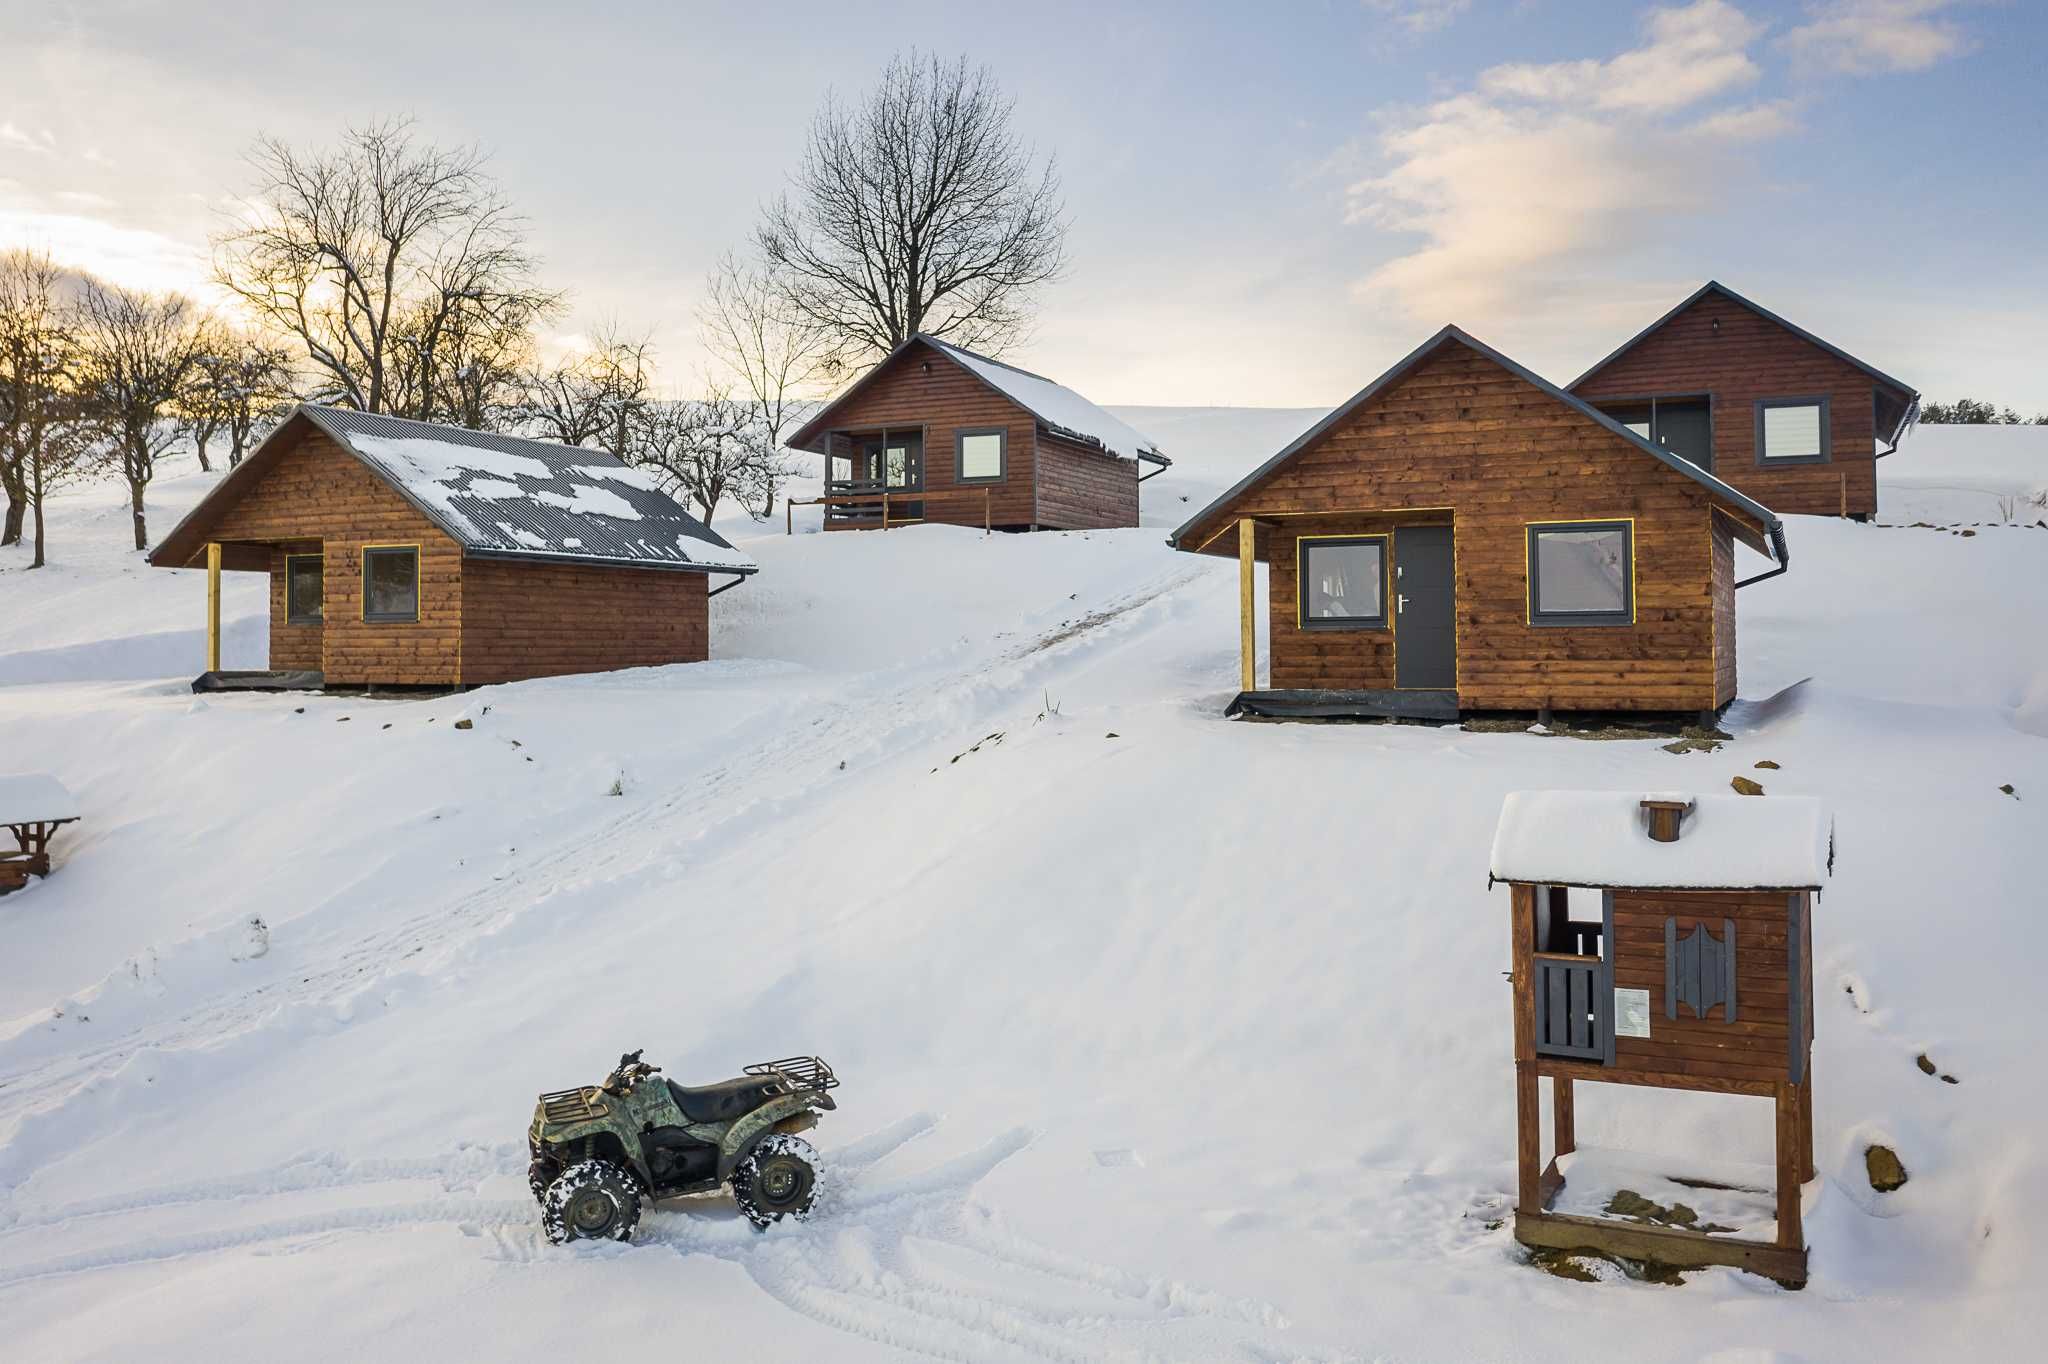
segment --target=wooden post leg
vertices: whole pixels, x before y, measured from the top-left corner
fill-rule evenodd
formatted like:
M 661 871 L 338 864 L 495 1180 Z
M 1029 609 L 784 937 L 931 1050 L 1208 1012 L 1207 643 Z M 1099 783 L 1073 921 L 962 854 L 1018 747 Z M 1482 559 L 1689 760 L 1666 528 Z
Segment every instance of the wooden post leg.
M 1526 1062 L 1516 1062 L 1517 1149 L 1517 1211 L 1534 1214 L 1541 1211 L 1539 1193 L 1541 1155 L 1540 1124 L 1537 1077 L 1533 1065 Z
M 1810 1181 L 1818 1177 L 1814 1156 L 1813 1123 L 1814 1119 L 1812 1083 L 1809 1063 L 1809 1071 L 1799 1086 L 1800 1136 L 1800 1149 L 1803 1161 L 1802 1181 Z
M 207 672 L 219 671 L 221 665 L 220 613 L 221 595 L 222 547 L 219 542 L 209 542 L 206 547 L 207 581 Z
M 1572 1078 L 1555 1075 L 1552 1080 L 1554 1143 L 1555 1155 L 1562 1156 L 1575 1150 L 1575 1098 Z
M 1255 521 L 1243 518 L 1239 523 L 1241 690 L 1247 692 L 1256 691 L 1255 533 Z
M 793 535 L 793 508 L 789 500 L 785 497 L 786 532 L 786 536 Z
M 1790 1249 L 1804 1248 L 1801 1201 L 1803 1155 L 1801 1150 L 1800 1087 L 1781 1080 L 1776 1091 L 1776 1181 L 1778 1229 L 1777 1245 Z
M 984 499 L 984 527 L 985 535 L 992 534 L 991 490 L 985 487 L 983 491 Z
M 882 511 L 882 523 L 881 528 L 885 530 L 889 528 L 889 494 L 884 490 L 881 501 Z

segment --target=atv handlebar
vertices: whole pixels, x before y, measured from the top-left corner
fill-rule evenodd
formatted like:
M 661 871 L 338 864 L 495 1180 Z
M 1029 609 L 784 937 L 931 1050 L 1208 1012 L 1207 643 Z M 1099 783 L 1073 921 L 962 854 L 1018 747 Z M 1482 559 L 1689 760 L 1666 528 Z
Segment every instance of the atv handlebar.
M 660 1071 L 660 1066 L 644 1063 L 640 1059 L 645 1049 L 637 1049 L 621 1056 L 618 1064 L 604 1082 L 602 1088 L 606 1093 L 619 1094 L 634 1087 L 640 1080 Z

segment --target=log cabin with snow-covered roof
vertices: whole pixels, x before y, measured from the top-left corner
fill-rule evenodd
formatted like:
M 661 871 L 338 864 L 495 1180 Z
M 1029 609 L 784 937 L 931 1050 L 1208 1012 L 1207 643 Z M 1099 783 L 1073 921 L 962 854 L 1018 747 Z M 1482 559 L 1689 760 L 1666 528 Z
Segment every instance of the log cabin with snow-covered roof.
M 1745 544 L 1784 569 L 1789 559 L 1783 526 L 1773 511 L 1453 327 L 1446 327 L 1181 526 L 1169 539 L 1178 550 L 1239 559 L 1241 688 L 1229 711 L 1267 716 L 1399 716 L 1450 719 L 1471 711 L 1717 712 L 1736 696 L 1736 544 Z M 1255 564 L 1267 564 L 1267 683 L 1259 686 Z
M 927 335 L 905 341 L 801 427 L 786 444 L 824 459 L 824 529 L 881 528 L 923 522 L 1013 530 L 1113 528 L 1138 525 L 1139 484 L 1170 464 L 1154 442 L 1097 405 L 1052 380 Z
M 460 687 L 563 674 L 703 660 L 708 657 L 709 597 L 753 573 L 756 565 L 681 507 L 646 475 L 604 452 L 340 409 L 301 404 L 147 556 L 152 566 L 208 569 L 208 659 L 194 689 L 277 687 Z M 270 576 L 269 667 L 259 672 L 224 673 L 220 661 L 219 576 L 222 571 L 262 572 Z
M 1918 415 L 1919 395 L 1910 386 L 1712 280 L 1568 385 L 1570 391 L 1636 431 L 1782 513 L 1836 515 L 1867 519 L 1877 508 L 1877 460 L 1893 452 Z

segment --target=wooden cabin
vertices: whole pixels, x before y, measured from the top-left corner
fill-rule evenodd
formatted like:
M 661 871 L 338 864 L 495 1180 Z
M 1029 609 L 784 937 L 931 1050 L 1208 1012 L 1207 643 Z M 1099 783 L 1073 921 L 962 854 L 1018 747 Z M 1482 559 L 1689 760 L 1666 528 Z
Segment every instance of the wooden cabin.
M 704 660 L 708 655 L 708 598 L 755 571 L 754 565 L 641 473 L 605 452 L 339 409 L 301 404 L 147 556 L 152 566 L 208 568 L 208 660 L 200 689 L 244 686 L 457 687 L 571 673 Z M 270 578 L 269 671 L 255 675 L 222 673 L 219 654 L 219 574 L 223 571 L 265 572 Z
M 1811 1049 L 1814 1032 L 1812 905 L 1833 865 L 1833 827 L 1824 807 L 1812 798 L 1536 790 L 1505 799 L 1491 855 L 1490 880 L 1511 885 L 1511 946 L 1518 1165 L 1515 1234 L 1524 1245 L 1594 1251 L 1677 1266 L 1734 1265 L 1795 1285 L 1807 1278 L 1801 1186 L 1814 1178 Z M 1580 1080 L 1768 1099 L 1774 1106 L 1775 1165 L 1768 1178 L 1747 1179 L 1668 1163 L 1664 1178 L 1686 1202 L 1718 1194 L 1736 1209 L 1732 1221 L 1710 1226 L 1641 1194 L 1629 1204 L 1597 1177 L 1602 1162 L 1582 1159 L 1576 1144 L 1574 1084 Z M 1550 1080 L 1554 1156 L 1543 1162 L 1538 1086 Z M 1753 1218 L 1741 1216 L 1744 1194 L 1758 1196 Z
M 1465 711 L 1716 712 L 1737 694 L 1735 598 L 1738 542 L 1773 558 L 1780 573 L 1788 562 L 1783 526 L 1771 510 L 1453 327 L 1446 327 L 1181 526 L 1169 542 L 1184 551 L 1239 559 L 1241 690 L 1229 711 L 1271 716 L 1407 716 L 1450 719 Z M 1258 685 L 1254 564 L 1268 565 L 1267 684 Z
M 1077 393 L 1047 378 L 920 334 L 905 342 L 808 421 L 786 444 L 824 459 L 824 529 L 868 529 L 927 522 L 1012 530 L 1131 528 L 1138 524 L 1139 484 L 1171 464 L 1151 440 Z
M 1893 452 L 1918 415 L 1919 395 L 1914 389 L 1716 282 L 1709 282 L 1570 384 L 1570 390 L 1619 421 L 1783 513 L 1837 515 L 1866 519 L 1877 509 L 1876 460 Z

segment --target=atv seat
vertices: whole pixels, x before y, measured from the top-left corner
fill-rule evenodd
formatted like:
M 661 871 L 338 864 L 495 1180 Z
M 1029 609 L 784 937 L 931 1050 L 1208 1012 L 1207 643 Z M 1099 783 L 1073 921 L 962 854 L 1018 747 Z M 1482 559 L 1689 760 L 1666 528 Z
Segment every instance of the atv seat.
M 739 1077 L 711 1085 L 693 1088 L 681 1086 L 672 1080 L 666 1081 L 673 1099 L 686 1118 L 697 1123 L 729 1122 L 757 1108 L 781 1090 L 779 1082 L 752 1077 Z

